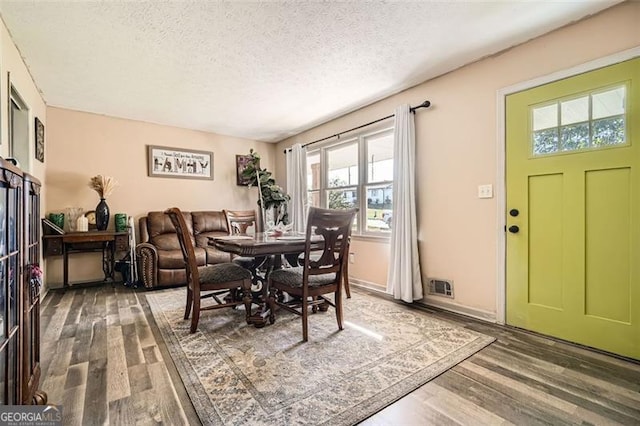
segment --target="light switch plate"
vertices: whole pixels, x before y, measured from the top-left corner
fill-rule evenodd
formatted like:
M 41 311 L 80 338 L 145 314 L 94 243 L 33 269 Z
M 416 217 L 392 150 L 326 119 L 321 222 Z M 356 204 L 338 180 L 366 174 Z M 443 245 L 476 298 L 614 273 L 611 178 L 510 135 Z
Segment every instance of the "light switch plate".
M 487 184 L 485 185 L 479 185 L 478 188 L 478 198 L 493 198 L 493 188 L 491 184 Z

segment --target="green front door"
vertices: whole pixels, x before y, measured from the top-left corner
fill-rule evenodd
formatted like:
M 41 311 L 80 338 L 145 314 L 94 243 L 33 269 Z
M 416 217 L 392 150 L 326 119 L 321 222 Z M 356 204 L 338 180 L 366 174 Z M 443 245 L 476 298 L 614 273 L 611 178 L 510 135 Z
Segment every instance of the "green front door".
M 508 324 L 640 360 L 640 59 L 635 59 L 507 96 L 506 108 L 507 268 L 506 320 Z

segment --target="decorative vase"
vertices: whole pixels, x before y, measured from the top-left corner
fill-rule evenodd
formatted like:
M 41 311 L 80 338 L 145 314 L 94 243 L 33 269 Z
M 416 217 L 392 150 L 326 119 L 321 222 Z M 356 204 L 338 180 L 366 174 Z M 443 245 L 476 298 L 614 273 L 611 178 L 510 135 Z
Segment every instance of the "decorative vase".
M 109 208 L 104 198 L 101 198 L 100 201 L 95 210 L 96 226 L 97 230 L 102 231 L 106 230 L 108 226 L 110 214 Z

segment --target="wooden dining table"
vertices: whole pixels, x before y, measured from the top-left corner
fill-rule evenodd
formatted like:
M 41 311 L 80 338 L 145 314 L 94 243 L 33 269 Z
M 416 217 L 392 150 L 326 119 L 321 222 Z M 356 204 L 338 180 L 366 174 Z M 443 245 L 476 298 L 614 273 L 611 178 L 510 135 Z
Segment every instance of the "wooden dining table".
M 259 328 L 265 326 L 270 313 L 267 301 L 268 293 L 268 276 L 271 271 L 286 266 L 297 266 L 298 256 L 305 251 L 306 237 L 305 233 L 287 233 L 280 235 L 275 235 L 268 233 L 257 233 L 253 235 L 234 235 L 214 237 L 209 237 L 209 245 L 221 251 L 241 256 L 256 258 L 260 270 L 265 272 L 260 278 L 263 286 L 254 292 L 254 302 L 261 307 L 255 314 L 250 317 L 250 322 Z M 321 236 L 313 236 L 311 240 L 311 251 L 322 250 L 325 242 Z

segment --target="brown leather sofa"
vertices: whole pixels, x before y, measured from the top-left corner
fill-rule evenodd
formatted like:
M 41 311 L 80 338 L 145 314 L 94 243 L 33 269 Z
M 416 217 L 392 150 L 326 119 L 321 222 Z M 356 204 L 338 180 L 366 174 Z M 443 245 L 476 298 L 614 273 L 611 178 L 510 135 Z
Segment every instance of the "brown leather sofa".
M 138 261 L 138 276 L 146 288 L 168 287 L 186 284 L 186 272 L 184 260 L 175 229 L 168 215 L 163 212 L 149 212 L 146 216 L 139 219 L 140 243 L 135 247 Z M 228 230 L 225 216 L 222 211 L 203 211 L 199 212 L 183 212 L 189 232 L 194 239 L 197 262 L 198 266 L 228 262 L 232 259 L 229 254 L 208 246 L 208 237 L 228 235 Z

